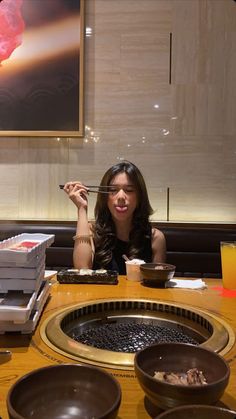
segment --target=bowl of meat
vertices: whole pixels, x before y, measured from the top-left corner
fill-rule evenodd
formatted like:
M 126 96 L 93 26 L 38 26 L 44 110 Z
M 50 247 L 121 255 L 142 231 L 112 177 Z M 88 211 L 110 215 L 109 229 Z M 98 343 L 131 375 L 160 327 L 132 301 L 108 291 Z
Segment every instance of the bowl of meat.
M 159 343 L 147 347 L 136 353 L 134 363 L 136 376 L 142 389 L 150 403 L 160 409 L 164 410 L 183 405 L 198 404 L 202 404 L 209 405 L 214 404 L 221 398 L 228 383 L 230 374 L 230 368 L 224 359 L 218 354 L 210 350 L 194 345 L 182 343 Z
M 141 279 L 142 279 L 143 284 L 148 286 L 155 287 L 163 287 L 165 286 L 165 282 L 172 279 L 174 275 L 176 267 L 173 265 L 165 263 L 145 263 L 140 266 Z

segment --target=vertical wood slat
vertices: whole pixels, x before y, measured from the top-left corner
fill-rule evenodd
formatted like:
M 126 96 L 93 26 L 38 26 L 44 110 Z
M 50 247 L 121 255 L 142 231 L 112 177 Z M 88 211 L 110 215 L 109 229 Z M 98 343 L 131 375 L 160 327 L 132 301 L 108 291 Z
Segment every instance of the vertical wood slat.
M 170 45 L 169 52 L 169 83 L 171 86 L 172 80 L 172 33 L 170 33 L 169 42 L 169 47 Z

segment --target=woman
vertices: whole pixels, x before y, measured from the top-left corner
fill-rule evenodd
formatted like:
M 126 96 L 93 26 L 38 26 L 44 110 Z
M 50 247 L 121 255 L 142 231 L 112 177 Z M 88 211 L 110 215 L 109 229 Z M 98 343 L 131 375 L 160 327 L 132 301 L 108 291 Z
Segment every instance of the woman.
M 107 171 L 103 177 L 100 185 L 102 190 L 108 193 L 98 193 L 95 209 L 95 222 L 92 224 L 88 222 L 87 211 L 89 189 L 79 182 L 68 182 L 63 188 L 78 209 L 78 217 L 73 256 L 74 264 L 75 268 L 92 268 L 96 269 L 101 268 L 116 270 L 121 274 L 126 274 L 124 255 L 131 259 L 136 258 L 142 259 L 146 262 L 165 262 L 166 250 L 166 244 L 164 235 L 160 230 L 151 227 L 149 217 L 153 212 L 150 204 L 144 179 L 138 168 L 132 163 L 128 161 L 123 161 L 114 165 Z

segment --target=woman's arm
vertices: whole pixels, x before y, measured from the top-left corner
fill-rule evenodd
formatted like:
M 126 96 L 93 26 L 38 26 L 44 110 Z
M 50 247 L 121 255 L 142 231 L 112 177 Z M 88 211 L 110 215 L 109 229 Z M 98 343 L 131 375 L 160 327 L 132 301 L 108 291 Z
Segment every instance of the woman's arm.
M 155 228 L 153 228 L 152 231 L 152 262 L 155 263 L 164 263 L 166 260 L 166 242 L 164 234 L 159 230 Z
M 76 206 L 78 211 L 78 216 L 76 232 L 74 239 L 73 261 L 75 269 L 87 268 L 91 269 L 92 268 L 94 253 L 94 245 L 92 231 L 92 227 L 88 220 L 87 214 L 88 200 L 87 201 L 88 193 L 87 188 L 79 182 L 68 182 L 64 188 L 69 197 Z

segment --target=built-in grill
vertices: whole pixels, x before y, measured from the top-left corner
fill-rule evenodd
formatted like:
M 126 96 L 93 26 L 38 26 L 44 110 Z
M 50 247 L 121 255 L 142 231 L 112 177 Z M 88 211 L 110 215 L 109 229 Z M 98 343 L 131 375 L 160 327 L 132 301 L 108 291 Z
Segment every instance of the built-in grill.
M 104 325 L 93 327 L 81 333 L 80 327 L 75 327 L 68 334 L 71 338 L 86 345 L 101 349 L 120 352 L 130 353 L 134 353 L 143 348 L 151 344 L 157 343 L 176 342 L 188 343 L 198 345 L 198 342 L 187 335 L 173 328 L 169 327 L 159 326 L 155 324 L 144 324 L 141 322 L 134 319 L 128 321 L 119 323 L 119 321 L 115 320 Z
M 45 321 L 41 329 L 41 335 L 45 342 L 56 351 L 77 360 L 108 367 L 122 369 L 133 369 L 134 354 L 139 350 L 153 343 L 160 342 L 181 342 L 204 346 L 217 352 L 227 351 L 233 343 L 234 333 L 223 320 L 193 307 L 188 307 L 163 301 L 121 299 L 123 300 L 100 300 L 76 305 L 58 312 Z

